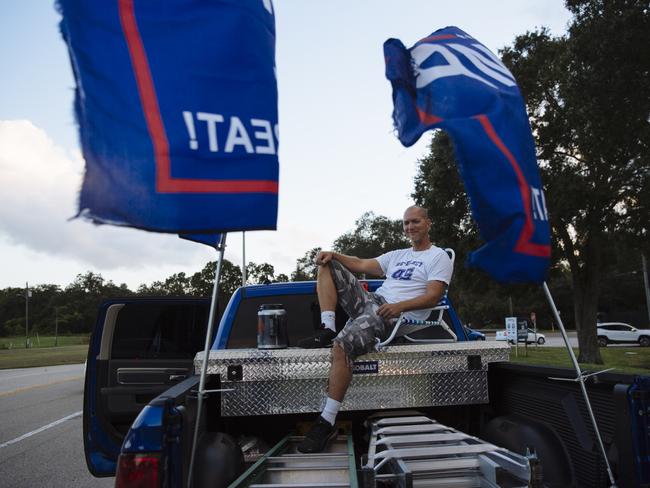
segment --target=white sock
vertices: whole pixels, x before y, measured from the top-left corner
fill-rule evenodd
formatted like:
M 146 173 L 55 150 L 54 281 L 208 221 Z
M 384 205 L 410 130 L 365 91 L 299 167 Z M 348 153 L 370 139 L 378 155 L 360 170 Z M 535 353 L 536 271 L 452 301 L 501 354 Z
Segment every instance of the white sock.
M 332 425 L 334 425 L 336 417 L 342 403 L 328 397 L 324 408 L 321 415 L 324 419 Z
M 327 328 L 333 331 L 334 332 L 336 332 L 335 319 L 335 312 L 333 311 L 325 311 L 321 312 L 321 323 Z

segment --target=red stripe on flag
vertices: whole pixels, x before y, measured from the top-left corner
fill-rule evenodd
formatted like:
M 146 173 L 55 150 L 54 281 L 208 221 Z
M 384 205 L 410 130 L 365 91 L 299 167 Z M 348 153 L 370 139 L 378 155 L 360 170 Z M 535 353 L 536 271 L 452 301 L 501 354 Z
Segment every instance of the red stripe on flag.
M 436 124 L 442 121 L 443 119 L 437 116 L 428 113 L 422 110 L 418 107 L 416 105 L 416 110 L 421 123 L 426 124 Z
M 525 212 L 526 219 L 523 228 L 515 246 L 514 251 L 519 253 L 533 256 L 546 258 L 550 257 L 551 251 L 550 245 L 543 245 L 530 242 L 534 232 L 534 225 L 531 210 L 531 199 L 529 186 L 518 163 L 512 154 L 499 137 L 486 115 L 479 115 L 475 117 L 481 124 L 486 133 L 491 140 L 503 154 L 510 163 L 515 172 Z
M 271 180 L 213 180 L 172 178 L 171 173 L 168 141 L 159 108 L 155 88 L 143 43 L 138 28 L 134 11 L 133 0 L 118 0 L 118 7 L 120 19 L 130 56 L 135 76 L 141 103 L 150 138 L 153 144 L 156 169 L 156 191 L 160 193 L 278 193 L 278 182 Z
M 278 194 L 278 182 L 270 180 L 203 180 L 175 178 L 161 184 L 161 192 L 180 193 L 269 193 Z
M 458 37 L 454 34 L 440 34 L 442 35 L 430 36 L 422 39 L 417 42 L 417 44 L 434 41 L 441 40 L 454 39 Z
M 163 180 L 169 179 L 170 173 L 169 147 L 158 105 L 157 98 L 146 55 L 135 17 L 133 4 L 133 0 L 118 0 L 120 19 L 130 55 L 138 88 L 141 103 L 150 137 L 153 144 L 156 167 L 156 188 L 159 192 Z

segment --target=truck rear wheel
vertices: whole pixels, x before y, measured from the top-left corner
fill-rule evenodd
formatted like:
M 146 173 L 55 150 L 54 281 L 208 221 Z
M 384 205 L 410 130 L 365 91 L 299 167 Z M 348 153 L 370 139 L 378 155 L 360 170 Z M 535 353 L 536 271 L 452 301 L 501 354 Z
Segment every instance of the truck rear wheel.
M 194 465 L 194 478 L 197 482 L 193 484 L 196 488 L 225 488 L 244 471 L 244 458 L 240 447 L 232 437 L 224 433 L 218 432 L 209 432 L 202 435 L 197 446 L 197 459 Z
M 650 346 L 650 337 L 646 336 L 643 336 L 639 338 L 639 342 L 640 346 L 645 347 L 646 347 Z
M 541 474 L 544 486 L 575 486 L 570 465 L 571 461 L 563 444 L 558 435 L 552 428 L 545 424 L 516 414 L 512 414 L 495 418 L 490 420 L 481 434 L 481 438 L 525 456 L 527 448 L 534 447 L 541 464 Z
M 608 341 L 606 337 L 600 336 L 597 339 L 598 346 L 601 347 L 606 347 L 608 343 Z

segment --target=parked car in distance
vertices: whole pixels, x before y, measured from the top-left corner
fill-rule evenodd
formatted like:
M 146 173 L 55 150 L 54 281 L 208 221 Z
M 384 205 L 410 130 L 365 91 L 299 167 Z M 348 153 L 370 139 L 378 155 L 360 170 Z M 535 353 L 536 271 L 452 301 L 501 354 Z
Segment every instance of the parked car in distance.
M 525 342 L 530 344 L 535 342 L 539 345 L 545 344 L 546 340 L 544 334 L 537 332 L 537 333 L 532 329 L 528 328 L 527 331 L 528 331 L 527 336 Z M 501 331 L 497 331 L 495 340 L 499 341 L 508 340 L 506 329 Z M 509 339 L 509 343 L 514 344 L 514 341 L 510 340 Z M 524 342 L 522 339 L 520 342 Z
M 463 327 L 467 335 L 468 339 L 472 341 L 475 340 L 486 340 L 486 338 L 485 334 L 477 330 L 471 328 L 465 325 Z
M 599 347 L 605 347 L 610 343 L 637 343 L 641 346 L 646 347 L 650 346 L 650 329 L 638 329 L 628 324 L 619 322 L 606 322 L 597 324 L 597 339 Z

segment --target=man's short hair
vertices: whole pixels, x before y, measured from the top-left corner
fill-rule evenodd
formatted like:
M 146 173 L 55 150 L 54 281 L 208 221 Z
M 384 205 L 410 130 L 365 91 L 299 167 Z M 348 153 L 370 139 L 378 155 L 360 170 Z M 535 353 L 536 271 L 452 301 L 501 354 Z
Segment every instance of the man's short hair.
M 416 205 L 411 205 L 413 206 L 408 207 L 405 212 L 411 209 L 416 209 L 420 211 L 425 215 L 423 216 L 427 219 L 430 219 L 428 211 L 428 209 L 424 207 Z

